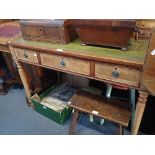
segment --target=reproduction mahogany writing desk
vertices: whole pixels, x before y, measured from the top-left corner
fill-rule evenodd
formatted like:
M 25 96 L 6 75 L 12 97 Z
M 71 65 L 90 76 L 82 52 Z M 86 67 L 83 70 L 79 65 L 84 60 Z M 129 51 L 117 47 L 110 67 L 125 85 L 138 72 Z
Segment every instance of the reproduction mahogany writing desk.
M 96 79 L 123 89 L 138 89 L 139 95 L 134 117 L 132 128 L 132 134 L 137 134 L 146 104 L 147 98 L 150 93 L 155 96 L 154 83 L 149 80 L 155 81 L 155 67 L 148 65 L 152 62 L 147 62 L 147 57 L 150 61 L 149 55 L 151 58 L 150 53 L 155 46 L 153 43 L 155 40 L 155 33 L 153 33 L 151 38 L 150 45 L 148 40 L 140 40 L 136 41 L 132 40 L 130 45 L 128 51 L 124 51 L 117 49 L 98 47 L 86 46 L 82 46 L 79 40 L 76 40 L 66 45 L 55 44 L 30 41 L 26 41 L 22 38 L 18 38 L 11 42 L 10 43 L 10 48 L 13 58 L 17 65 L 26 93 L 28 99 L 31 103 L 31 94 L 27 79 L 26 78 L 25 73 L 22 67 L 21 62 L 39 66 L 63 72 L 83 76 L 92 79 Z M 148 75 L 143 68 L 146 68 L 150 74 Z M 149 63 L 145 67 L 145 63 Z M 146 87 L 152 87 L 150 89 Z

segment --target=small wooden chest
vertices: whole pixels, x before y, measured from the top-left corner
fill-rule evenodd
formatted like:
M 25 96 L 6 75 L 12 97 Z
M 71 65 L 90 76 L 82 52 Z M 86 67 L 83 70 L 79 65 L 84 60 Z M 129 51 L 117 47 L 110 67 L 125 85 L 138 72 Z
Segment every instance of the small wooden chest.
M 151 19 L 137 19 L 136 21 L 136 25 L 139 30 L 139 35 L 137 36 L 141 39 L 150 39 L 152 32 L 154 32 L 155 30 L 155 20 Z
M 85 44 L 100 45 L 105 46 L 116 47 L 126 49 L 128 46 L 131 35 L 132 37 L 132 32 L 135 28 L 136 22 L 133 20 L 107 20 L 83 19 L 77 19 L 79 20 L 74 20 L 74 22 L 73 23 L 80 38 L 81 42 Z
M 71 24 L 71 20 L 68 20 L 57 19 L 53 20 L 20 20 L 21 32 L 22 30 L 23 38 L 26 40 L 37 41 L 53 43 L 60 43 L 64 44 L 68 43 L 76 38 L 77 38 L 77 34 L 74 28 Z

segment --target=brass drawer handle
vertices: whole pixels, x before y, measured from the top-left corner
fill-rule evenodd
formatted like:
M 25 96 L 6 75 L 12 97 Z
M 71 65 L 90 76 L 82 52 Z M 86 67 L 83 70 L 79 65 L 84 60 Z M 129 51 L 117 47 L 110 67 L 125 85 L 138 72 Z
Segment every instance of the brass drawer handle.
M 64 59 L 62 58 L 61 62 L 60 60 L 60 65 L 64 67 L 66 65 Z
M 117 70 L 117 67 L 115 67 L 115 71 L 112 72 L 112 77 L 114 78 L 118 78 L 120 74 L 119 73 Z
M 115 70 L 115 71 L 112 72 L 112 77 L 117 78 L 119 77 L 119 72 Z
M 25 57 L 27 60 L 28 56 L 25 52 L 23 55 L 24 55 L 24 59 Z

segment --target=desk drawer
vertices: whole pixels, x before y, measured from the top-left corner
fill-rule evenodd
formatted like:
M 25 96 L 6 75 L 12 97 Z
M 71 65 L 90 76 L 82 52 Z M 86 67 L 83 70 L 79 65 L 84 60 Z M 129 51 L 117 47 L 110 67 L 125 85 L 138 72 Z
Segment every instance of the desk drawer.
M 22 49 L 17 49 L 16 47 L 15 51 L 18 59 L 25 60 L 23 61 L 28 61 L 34 63 L 38 63 L 38 60 L 37 53 L 34 51 Z
M 139 86 L 140 75 L 140 71 L 121 66 L 110 65 L 102 63 L 96 63 L 95 66 L 95 77 L 102 79 L 108 80 L 114 82 L 118 82 L 124 84 L 135 86 Z
M 86 75 L 90 75 L 90 61 L 78 59 L 78 58 L 67 57 L 65 56 L 61 56 L 50 54 L 51 55 L 47 54 L 40 54 L 42 65 L 43 65 L 56 68 L 63 70 L 69 71 L 77 73 Z

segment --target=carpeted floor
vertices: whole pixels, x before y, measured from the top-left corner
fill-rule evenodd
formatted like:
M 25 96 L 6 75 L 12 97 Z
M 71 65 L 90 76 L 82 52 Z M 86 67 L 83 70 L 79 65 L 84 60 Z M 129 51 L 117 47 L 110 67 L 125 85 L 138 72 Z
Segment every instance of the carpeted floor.
M 64 125 L 60 125 L 36 112 L 27 106 L 25 102 L 25 93 L 23 89 L 11 89 L 8 93 L 7 95 L 1 96 L 0 97 L 0 135 L 67 135 L 68 133 L 70 122 L 70 118 Z M 117 129 L 117 126 L 107 121 L 106 120 L 103 126 L 99 125 L 96 120 L 96 122 L 90 123 L 87 115 L 83 115 L 80 119 L 78 125 L 76 129 L 76 134 L 79 135 L 94 135 L 115 134 Z M 125 134 L 129 134 L 131 133 L 126 130 L 125 129 Z

